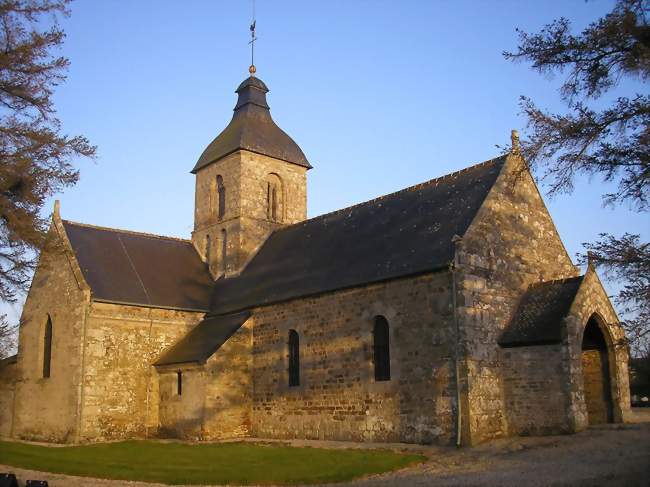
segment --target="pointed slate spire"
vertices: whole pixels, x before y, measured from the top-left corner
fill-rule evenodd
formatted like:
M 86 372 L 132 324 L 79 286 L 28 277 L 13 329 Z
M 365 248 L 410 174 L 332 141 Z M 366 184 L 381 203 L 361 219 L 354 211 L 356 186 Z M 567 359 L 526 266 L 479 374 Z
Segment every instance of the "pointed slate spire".
M 282 130 L 276 125 L 271 116 L 269 106 L 266 100 L 266 94 L 269 90 L 264 82 L 252 74 L 237 87 L 238 99 L 231 122 L 212 142 L 205 150 L 191 172 L 195 173 L 202 168 L 223 158 L 239 150 L 246 150 L 278 159 L 310 169 L 312 167 L 298 145 Z

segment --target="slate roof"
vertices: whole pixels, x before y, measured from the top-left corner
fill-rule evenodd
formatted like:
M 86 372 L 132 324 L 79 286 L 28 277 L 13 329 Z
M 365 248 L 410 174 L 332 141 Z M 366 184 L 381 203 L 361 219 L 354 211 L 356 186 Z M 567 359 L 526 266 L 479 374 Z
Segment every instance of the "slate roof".
M 207 267 L 201 260 L 190 241 L 81 224 L 63 220 L 63 225 L 84 277 L 90 287 L 94 300 L 117 303 L 150 306 L 173 309 L 207 311 L 210 293 L 213 282 Z
M 17 354 L 14 354 L 14 355 L 7 357 L 3 359 L 0 359 L 0 368 L 13 364 L 16 364 L 18 359 Z
M 178 342 L 168 349 L 154 365 L 159 366 L 186 363 L 203 363 L 219 349 L 245 322 L 251 316 L 249 311 L 235 314 L 215 317 L 209 317 L 203 320 Z
M 246 150 L 282 160 L 308 168 L 312 167 L 298 145 L 282 130 L 276 125 L 271 116 L 266 99 L 266 94 L 269 90 L 259 78 L 249 77 L 241 83 L 237 90 L 238 98 L 233 117 L 228 125 L 208 146 L 202 154 L 191 172 L 195 173 L 202 168 L 240 149 Z
M 577 293 L 584 276 L 544 282 L 530 286 L 520 301 L 518 308 L 513 318 L 500 337 L 498 342 L 501 347 L 511 347 L 560 343 L 562 339 L 562 320 L 568 313 Z
M 447 266 L 453 258 L 452 236 L 464 234 L 494 183 L 505 161 L 503 156 L 433 180 L 348 208 L 324 215 L 275 231 L 240 275 L 236 277 L 218 280 L 215 284 L 211 305 L 211 315 L 223 314 L 295 298 L 431 271 Z

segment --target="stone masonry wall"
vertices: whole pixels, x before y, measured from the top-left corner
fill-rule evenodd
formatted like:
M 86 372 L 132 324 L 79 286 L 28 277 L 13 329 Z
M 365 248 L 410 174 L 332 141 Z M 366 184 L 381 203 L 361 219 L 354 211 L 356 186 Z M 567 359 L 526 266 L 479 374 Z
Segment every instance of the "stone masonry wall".
M 508 348 L 501 350 L 501 362 L 504 368 L 502 376 L 508 428 L 508 435 L 540 435 L 571 431 L 567 415 L 566 372 L 563 367 L 562 346 L 558 345 L 534 346 Z
M 252 375 L 253 361 L 252 346 L 253 340 L 252 321 L 248 320 L 207 362 L 205 366 L 205 372 L 206 376 L 203 427 L 203 437 L 210 440 L 246 437 L 251 435 L 251 427 L 253 384 Z
M 176 367 L 171 366 L 158 369 L 159 385 L 159 419 L 160 423 L 159 436 L 165 438 L 175 438 L 195 440 L 203 440 L 203 425 L 205 394 L 205 368 L 201 365 L 183 365 Z M 178 392 L 178 372 L 182 373 L 182 388 L 180 396 Z
M 466 358 L 461 368 L 467 379 L 463 392 L 467 406 L 465 410 L 465 441 L 475 443 L 504 435 L 507 429 L 500 362 L 497 339 L 515 311 L 518 301 L 529 284 L 534 282 L 575 276 L 578 272 L 570 260 L 530 173 L 522 167 L 520 157 L 511 155 L 463 239 L 459 252 L 458 287 L 458 310 L 462 326 L 462 344 Z
M 281 223 L 292 224 L 305 220 L 307 216 L 307 193 L 306 168 L 280 160 L 243 150 L 241 162 L 241 174 L 242 194 L 246 195 L 241 199 L 241 215 L 257 220 L 267 221 L 267 183 L 269 174 L 275 174 L 280 178 L 282 185 L 282 196 Z
M 11 435 L 13 419 L 13 412 L 15 393 L 15 386 L 17 375 L 17 367 L 16 363 L 3 363 L 0 360 L 0 438 L 6 438 Z
M 46 247 L 43 251 L 24 306 L 19 329 L 19 338 L 15 408 L 13 423 L 13 436 L 20 439 L 60 442 L 71 442 L 76 440 L 78 425 L 81 356 L 81 340 L 89 298 L 74 273 L 72 263 L 62 243 L 60 230 L 56 223 L 50 229 Z M 51 373 L 49 378 L 43 378 L 44 333 L 49 314 L 52 324 Z
M 208 262 L 213 276 L 216 277 L 223 274 L 224 265 L 222 261 L 222 229 L 227 230 L 227 253 L 230 257 L 230 264 L 235 266 L 239 257 L 233 253 L 238 246 L 234 244 L 239 238 L 239 218 L 241 214 L 242 187 L 241 182 L 241 152 L 236 152 L 198 171 L 196 175 L 194 230 L 192 234 L 192 240 L 197 251 L 204 261 Z M 218 197 L 216 189 L 216 180 L 218 175 L 222 177 L 226 192 L 224 217 L 220 220 L 218 216 Z M 210 238 L 210 245 L 208 250 L 206 243 L 208 234 Z
M 450 276 L 447 271 L 418 277 L 406 278 L 282 303 L 254 310 L 252 318 L 253 324 L 253 403 L 252 434 L 259 437 L 323 439 L 363 441 L 394 441 L 428 443 L 449 443 L 454 438 L 455 396 L 454 363 L 454 331 L 450 295 Z M 372 338 L 374 318 L 383 315 L 390 325 L 390 349 L 391 381 L 379 382 L 374 381 Z M 300 386 L 288 387 L 288 333 L 291 328 L 298 332 L 300 344 Z
M 93 302 L 88 318 L 83 371 L 84 383 L 82 394 L 81 437 L 82 441 L 96 441 L 126 438 L 142 438 L 157 435 L 159 405 L 158 376 L 152 365 L 163 351 L 187 333 L 203 317 L 202 313 L 169 310 Z
M 272 231 L 284 225 L 298 222 L 306 219 L 306 168 L 269 157 L 246 151 L 238 151 L 198 171 L 196 176 L 195 223 L 192 239 L 199 254 L 206 260 L 206 236 L 210 235 L 209 261 L 212 274 L 216 277 L 223 274 L 234 275 L 241 271 Z M 267 181 L 272 173 L 281 180 L 281 217 L 279 222 L 269 221 L 267 217 Z M 222 219 L 218 220 L 216 200 L 216 175 L 222 176 L 226 190 L 226 209 Z M 222 230 L 226 230 L 226 263 L 222 260 L 223 236 Z
M 569 415 L 574 431 L 582 430 L 589 424 L 584 391 L 584 383 L 582 365 L 582 339 L 585 327 L 592 316 L 596 317 L 607 342 L 611 395 L 613 406 L 613 421 L 618 422 L 628 421 L 630 417 L 630 399 L 628 367 L 629 355 L 624 333 L 614 309 L 594 269 L 589 266 L 565 322 L 567 333 L 565 344 L 565 359 L 568 370 Z
M 197 440 L 213 440 L 246 437 L 250 435 L 252 404 L 252 332 L 250 319 L 203 365 L 189 364 L 159 368 L 160 380 L 160 414 L 161 436 Z M 177 371 L 182 371 L 182 395 L 177 394 Z

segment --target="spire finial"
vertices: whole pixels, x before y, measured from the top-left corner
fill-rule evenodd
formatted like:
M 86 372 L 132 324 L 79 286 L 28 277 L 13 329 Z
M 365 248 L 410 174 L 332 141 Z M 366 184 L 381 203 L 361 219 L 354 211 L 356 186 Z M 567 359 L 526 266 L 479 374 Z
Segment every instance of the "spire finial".
M 251 46 L 251 64 L 249 68 L 250 77 L 254 77 L 256 70 L 254 63 L 254 44 L 257 39 L 255 33 L 256 25 L 255 4 L 255 0 L 252 0 L 253 13 L 252 18 L 252 22 L 250 26 L 251 38 L 249 42 Z
M 520 151 L 520 144 L 519 135 L 518 131 L 513 129 L 512 131 L 511 129 L 511 149 L 512 153 L 519 153 Z
M 591 250 L 587 252 L 587 265 L 593 267 L 595 267 L 596 255 L 593 251 L 592 252 Z

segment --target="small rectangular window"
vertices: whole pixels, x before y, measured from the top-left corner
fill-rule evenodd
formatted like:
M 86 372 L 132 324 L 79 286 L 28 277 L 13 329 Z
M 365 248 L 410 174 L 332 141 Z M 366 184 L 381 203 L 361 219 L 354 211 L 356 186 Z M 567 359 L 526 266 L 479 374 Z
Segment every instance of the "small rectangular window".
M 179 369 L 179 371 L 177 371 L 177 395 L 182 395 L 182 373 Z

